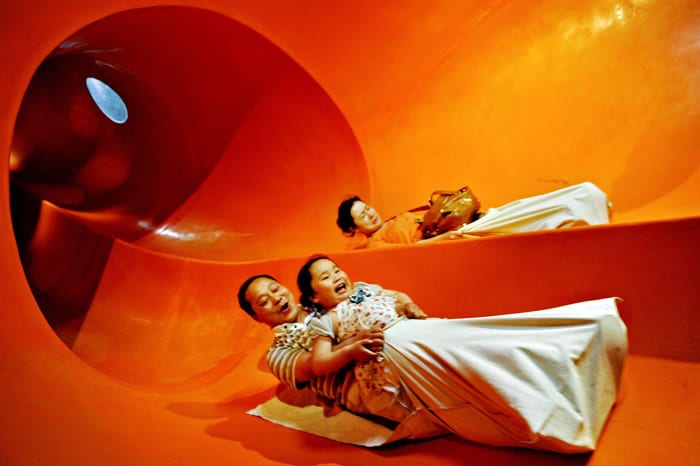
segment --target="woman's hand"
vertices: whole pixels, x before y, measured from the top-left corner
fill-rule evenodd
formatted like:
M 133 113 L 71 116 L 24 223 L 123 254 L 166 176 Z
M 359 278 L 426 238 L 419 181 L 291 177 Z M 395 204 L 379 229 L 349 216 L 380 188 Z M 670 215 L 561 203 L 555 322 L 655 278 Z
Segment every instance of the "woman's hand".
M 379 329 L 363 329 L 348 340 L 352 343 L 359 341 L 371 351 L 376 352 L 380 352 L 383 348 L 384 338 L 384 334 L 383 330 Z
M 382 345 L 381 341 L 369 339 L 360 339 L 349 345 L 348 349 L 349 353 L 354 361 L 361 363 L 375 359 L 380 355 L 380 351 L 375 351 L 370 348 Z
M 379 352 L 383 349 L 384 335 L 383 330 L 379 329 L 362 329 L 352 337 L 345 340 L 334 347 L 334 351 L 356 343 L 361 341 L 361 344 L 366 345 L 369 350 L 375 352 Z
M 423 319 L 427 318 L 427 315 L 419 306 L 412 302 L 402 304 L 400 307 L 397 303 L 397 313 L 412 319 Z
M 323 353 L 329 351 L 335 361 L 340 361 L 347 357 L 347 363 L 351 360 L 361 363 L 378 358 L 384 347 L 384 331 L 379 329 L 363 329 L 348 339 L 330 347 L 319 342 L 319 346 L 324 347 L 324 350 L 319 349 L 317 354 L 316 361 L 320 360 Z M 316 366 L 316 376 L 328 369 L 317 367 Z M 314 346 L 314 351 L 317 351 L 316 346 Z
M 382 330 L 378 329 L 363 329 L 337 347 L 344 346 L 352 346 L 348 350 L 350 351 L 354 360 L 358 362 L 364 362 L 377 357 L 383 348 L 384 338 L 384 334 Z
M 408 295 L 402 292 L 392 291 L 396 300 L 396 311 L 398 315 L 414 319 L 423 319 L 427 318 L 427 314 L 417 305 L 414 303 Z

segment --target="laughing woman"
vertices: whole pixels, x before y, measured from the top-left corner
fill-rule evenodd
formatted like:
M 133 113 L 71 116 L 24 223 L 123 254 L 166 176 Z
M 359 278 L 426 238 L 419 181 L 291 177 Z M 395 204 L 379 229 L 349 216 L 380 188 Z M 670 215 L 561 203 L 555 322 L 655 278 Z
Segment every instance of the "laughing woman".
M 603 191 L 591 182 L 584 182 L 547 193 L 516 200 L 495 208 L 491 208 L 481 214 L 475 215 L 474 220 L 453 231 L 449 231 L 428 239 L 423 239 L 420 225 L 424 215 L 423 211 L 411 211 L 403 212 L 385 221 L 381 217 L 373 207 L 367 204 L 356 195 L 341 202 L 338 208 L 337 225 L 349 240 L 347 248 L 351 249 L 374 248 L 399 244 L 409 244 L 454 239 L 569 228 L 577 226 L 606 224 L 610 222 L 611 205 Z

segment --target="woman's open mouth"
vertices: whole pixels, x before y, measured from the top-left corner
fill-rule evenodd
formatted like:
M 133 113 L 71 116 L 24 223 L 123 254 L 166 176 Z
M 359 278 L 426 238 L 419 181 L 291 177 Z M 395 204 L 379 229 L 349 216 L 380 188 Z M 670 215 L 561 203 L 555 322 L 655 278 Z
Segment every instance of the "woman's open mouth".
M 282 304 L 280 308 L 280 312 L 286 312 L 289 308 L 289 303 L 286 301 Z

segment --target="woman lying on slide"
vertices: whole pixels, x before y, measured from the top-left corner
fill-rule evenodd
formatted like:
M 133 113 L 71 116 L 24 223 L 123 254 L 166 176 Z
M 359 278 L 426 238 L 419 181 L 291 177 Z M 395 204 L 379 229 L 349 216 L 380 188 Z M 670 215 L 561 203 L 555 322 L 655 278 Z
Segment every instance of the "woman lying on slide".
M 335 347 L 336 357 L 335 365 L 326 369 L 323 374 L 313 372 L 311 365 L 311 353 L 312 344 L 309 325 L 312 317 L 318 313 L 313 310 L 315 306 L 303 307 L 297 304 L 293 294 L 272 276 L 263 274 L 250 277 L 241 286 L 238 293 L 239 306 L 254 319 L 269 326 L 274 333 L 274 342 L 267 354 L 267 361 L 273 374 L 282 382 L 293 387 L 300 387 L 309 381 L 314 391 L 324 394 L 328 391 L 329 398 L 335 399 L 333 381 L 346 386 L 346 374 L 335 373 L 353 361 L 362 362 L 374 358 L 383 345 L 383 333 L 381 329 L 365 329 Z M 407 305 L 405 315 L 425 317 L 419 309 L 414 309 Z M 329 375 L 328 379 L 320 379 L 319 375 Z
M 272 326 L 276 339 L 267 357 L 273 372 L 283 383 L 294 384 L 307 378 L 317 393 L 356 413 L 380 416 L 397 422 L 395 438 L 418 438 L 450 432 L 467 439 L 492 445 L 506 445 L 573 453 L 593 450 L 616 396 L 626 349 L 626 333 L 613 298 L 579 303 L 547 310 L 499 316 L 467 319 L 407 319 L 400 314 L 424 315 L 406 295 L 387 291 L 376 285 L 354 284 L 341 268 L 326 256 L 315 256 L 300 269 L 298 280 L 304 301 L 322 306 L 328 311 L 321 317 L 311 317 L 313 349 L 309 355 L 309 335 L 303 322 L 297 325 L 296 338 L 288 322 Z M 259 313 L 272 294 L 259 278 L 240 290 L 255 315 Z M 276 296 L 273 300 L 283 314 L 291 301 L 289 297 Z M 379 333 L 366 333 L 383 327 L 383 344 Z M 266 282 L 273 287 L 282 285 Z
M 456 239 L 465 237 L 555 229 L 583 225 L 592 225 L 609 223 L 609 205 L 606 194 L 589 181 L 547 193 L 514 201 L 499 207 L 489 209 L 477 219 L 453 232 L 448 232 L 430 239 L 423 239 L 419 228 L 424 212 L 404 212 L 386 221 L 369 205 L 356 196 L 344 200 L 339 206 L 337 224 L 344 234 L 352 238 L 351 248 L 372 248 L 395 244 L 406 244 L 447 239 Z

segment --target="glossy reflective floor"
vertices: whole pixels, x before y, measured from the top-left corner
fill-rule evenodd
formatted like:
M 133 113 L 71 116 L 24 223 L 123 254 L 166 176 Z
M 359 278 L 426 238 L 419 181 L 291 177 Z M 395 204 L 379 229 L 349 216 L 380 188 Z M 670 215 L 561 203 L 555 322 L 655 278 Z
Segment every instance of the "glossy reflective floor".
M 700 131 L 700 5 L 695 1 L 471 2 L 409 2 L 398 8 L 373 2 L 323 2 L 183 1 L 180 7 L 156 7 L 144 0 L 102 1 L 97 7 L 72 0 L 48 3 L 41 11 L 19 2 L 3 7 L 1 61 L 8 72 L 0 74 L 0 143 L 7 155 L 0 197 L 2 279 L 0 464 L 49 464 L 466 464 L 694 464 L 700 460 L 695 434 L 700 427 L 700 347 L 698 343 L 700 200 Z M 314 252 L 329 252 L 356 277 L 406 291 L 431 315 L 466 316 L 523 311 L 612 295 L 625 299 L 620 310 L 629 328 L 630 352 L 621 398 L 595 454 L 573 457 L 479 446 L 450 437 L 373 450 L 349 447 L 266 423 L 244 412 L 274 394 L 276 383 L 260 364 L 270 336 L 235 306 L 237 285 L 251 273 L 269 272 L 291 285 L 302 260 Z M 348 193 L 359 193 L 386 215 L 421 204 L 432 190 L 470 184 L 487 207 L 586 180 L 597 183 L 615 204 L 614 225 L 373 251 L 343 252 L 343 240 L 334 225 L 336 204 Z M 88 98 L 83 79 L 92 76 L 110 84 L 126 101 L 130 117 L 123 125 L 108 121 Z

